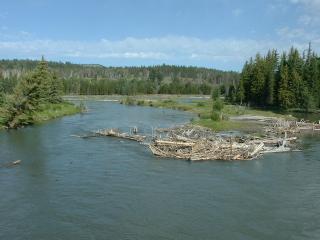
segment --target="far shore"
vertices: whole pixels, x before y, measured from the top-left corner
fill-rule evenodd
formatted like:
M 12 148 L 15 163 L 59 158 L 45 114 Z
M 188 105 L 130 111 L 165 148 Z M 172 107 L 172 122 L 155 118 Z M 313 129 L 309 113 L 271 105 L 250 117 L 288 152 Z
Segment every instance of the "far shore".
M 128 105 L 147 106 L 151 107 L 164 108 L 187 111 L 195 114 L 195 118 L 191 120 L 193 124 L 209 128 L 215 131 L 233 131 L 254 132 L 261 128 L 261 121 L 268 119 L 275 119 L 273 120 L 281 119 L 294 120 L 295 118 L 291 112 L 281 112 L 265 109 L 253 108 L 245 106 L 226 104 L 222 112 L 224 116 L 223 121 L 214 121 L 210 119 L 210 114 L 212 110 L 212 101 L 210 95 L 137 95 L 133 96 L 111 95 L 74 95 L 72 96 L 64 96 L 64 99 L 72 101 L 84 101 L 88 100 L 101 101 L 113 101 Z

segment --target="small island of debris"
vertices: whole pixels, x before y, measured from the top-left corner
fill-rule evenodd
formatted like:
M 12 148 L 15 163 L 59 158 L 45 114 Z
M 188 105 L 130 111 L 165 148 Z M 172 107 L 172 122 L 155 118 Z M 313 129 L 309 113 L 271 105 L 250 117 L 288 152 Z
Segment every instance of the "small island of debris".
M 147 145 L 153 154 L 159 157 L 181 159 L 193 161 L 216 160 L 251 160 L 268 153 L 278 153 L 292 151 L 298 151 L 296 142 L 300 133 L 311 131 L 320 133 L 320 122 L 316 123 L 311 123 L 303 121 L 291 121 L 271 118 L 260 121 L 263 135 L 258 136 L 251 134 L 236 135 L 225 133 L 218 133 L 204 127 L 197 126 L 190 124 L 163 129 L 154 129 L 150 135 L 139 135 L 137 127 L 132 128 L 129 133 L 124 133 L 117 129 L 105 129 L 94 131 L 90 135 L 78 136 L 84 138 L 102 136 L 116 137 L 136 141 Z

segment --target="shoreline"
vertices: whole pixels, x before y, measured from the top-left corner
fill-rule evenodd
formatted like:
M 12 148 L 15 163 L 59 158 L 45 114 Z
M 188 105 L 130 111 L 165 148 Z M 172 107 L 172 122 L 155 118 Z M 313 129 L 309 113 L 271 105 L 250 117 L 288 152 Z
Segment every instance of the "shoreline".
M 63 98 L 73 101 L 84 101 L 88 100 L 99 101 L 113 101 L 121 104 L 135 106 L 145 106 L 150 107 L 170 109 L 184 111 L 192 113 L 196 115 L 196 118 L 192 119 L 191 124 L 209 128 L 212 130 L 217 131 L 235 131 L 254 132 L 261 127 L 258 121 L 247 121 L 236 119 L 242 116 L 249 116 L 256 119 L 263 118 L 286 119 L 296 119 L 290 114 L 284 114 L 275 112 L 271 110 L 259 109 L 251 108 L 243 106 L 227 105 L 226 104 L 222 112 L 226 119 L 219 121 L 213 121 L 210 117 L 212 110 L 212 101 L 209 95 L 153 95 L 120 96 L 122 95 L 84 95 L 66 96 Z
M 41 109 L 42 110 L 33 112 L 31 117 L 32 121 L 28 124 L 22 126 L 18 128 L 39 124 L 55 119 L 65 117 L 63 116 L 68 116 L 80 113 L 83 111 L 80 106 L 78 106 L 68 101 L 63 101 L 65 102 L 54 104 L 44 104 Z M 4 126 L 4 125 L 0 123 L 0 130 L 11 129 Z

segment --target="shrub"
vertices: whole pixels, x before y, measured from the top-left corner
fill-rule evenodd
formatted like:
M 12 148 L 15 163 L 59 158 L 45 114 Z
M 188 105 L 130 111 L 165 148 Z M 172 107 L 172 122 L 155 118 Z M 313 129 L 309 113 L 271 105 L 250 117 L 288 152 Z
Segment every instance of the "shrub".
M 145 102 L 144 100 L 139 100 L 137 103 L 137 105 L 142 106 L 146 103 Z
M 216 99 L 218 100 L 213 101 L 213 111 L 220 111 L 224 108 L 224 104 L 223 101 L 219 100 L 221 99 Z
M 127 96 L 125 100 L 124 99 L 124 104 L 129 105 L 135 105 L 135 100 L 131 97 Z
M 173 103 L 175 102 L 171 99 L 162 100 L 164 101 L 162 102 L 166 104 Z
M 211 114 L 211 118 L 210 116 L 211 120 L 216 121 L 220 121 L 221 119 L 221 115 L 220 117 L 221 113 L 219 112 L 213 111 Z

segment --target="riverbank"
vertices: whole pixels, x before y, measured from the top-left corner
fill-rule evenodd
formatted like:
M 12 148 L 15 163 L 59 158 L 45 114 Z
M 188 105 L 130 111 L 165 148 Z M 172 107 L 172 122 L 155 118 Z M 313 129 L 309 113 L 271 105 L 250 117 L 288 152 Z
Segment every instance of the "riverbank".
M 211 119 L 212 107 L 212 101 L 210 96 L 190 96 L 190 99 L 186 96 L 164 96 L 157 98 L 153 96 L 149 97 L 143 96 L 137 96 L 133 97 L 124 97 L 120 100 L 120 104 L 146 106 L 161 108 L 166 108 L 191 112 L 196 114 L 198 118 L 192 119 L 192 124 L 209 128 L 215 131 L 231 131 L 233 130 L 249 132 L 255 131 L 260 128 L 258 121 L 246 121 L 240 120 L 236 117 L 243 116 L 250 116 L 254 118 L 265 118 L 284 119 L 291 120 L 296 118 L 289 114 L 280 113 L 269 110 L 256 109 L 237 105 L 225 105 L 222 111 L 223 119 L 220 121 L 215 121 Z
M 196 118 L 192 119 L 192 124 L 209 128 L 215 131 L 235 131 L 254 132 L 260 128 L 258 121 L 245 121 L 234 118 L 240 116 L 265 117 L 279 119 L 285 119 L 289 120 L 296 119 L 289 113 L 281 113 L 270 110 L 258 109 L 236 105 L 225 105 L 222 111 L 223 116 L 224 116 L 222 121 L 215 121 L 211 120 L 212 102 L 210 95 L 148 95 L 126 96 L 113 95 L 105 96 L 87 96 L 66 96 L 65 99 L 70 100 L 77 100 L 79 101 L 84 100 L 107 101 L 116 101 L 126 105 L 148 106 L 151 107 L 172 109 L 190 112 L 196 114 Z
M 41 109 L 40 110 L 33 112 L 31 116 L 30 117 L 30 121 L 28 125 L 37 124 L 50 120 L 58 118 L 65 116 L 76 114 L 82 112 L 83 110 L 81 107 L 72 103 L 64 101 L 65 102 L 54 104 L 42 104 L 39 109 Z M 0 119 L 0 129 L 4 129 L 5 127 L 3 123 L 1 117 Z

